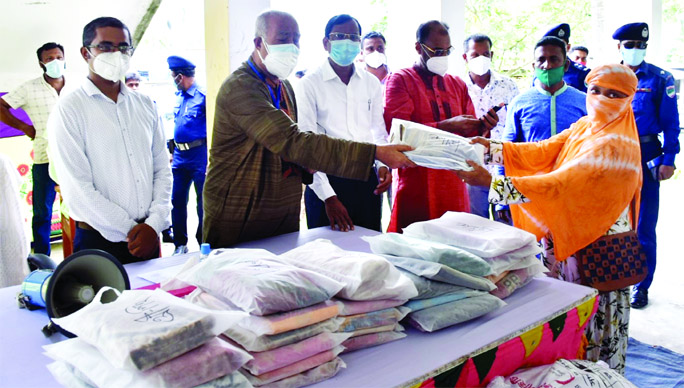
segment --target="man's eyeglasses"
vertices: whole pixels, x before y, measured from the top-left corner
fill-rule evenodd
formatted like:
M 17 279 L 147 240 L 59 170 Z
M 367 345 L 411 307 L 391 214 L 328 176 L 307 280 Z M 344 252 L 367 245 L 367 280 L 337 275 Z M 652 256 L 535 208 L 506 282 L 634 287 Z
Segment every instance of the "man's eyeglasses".
M 358 34 L 350 34 L 335 32 L 329 34 L 329 39 L 332 40 L 341 40 L 348 39 L 354 42 L 360 42 L 361 38 L 362 37 Z
M 99 43 L 101 44 L 85 46 L 88 48 L 97 48 L 99 51 L 108 53 L 112 52 L 119 51 L 123 54 L 130 55 L 134 52 L 134 47 L 127 45 L 114 45 L 110 43 Z
M 448 47 L 450 48 L 444 49 L 433 49 L 422 43 L 420 43 L 423 48 L 432 54 L 431 56 L 446 56 L 450 55 L 451 51 L 453 50 L 453 46 Z
M 640 49 L 646 49 L 647 47 L 647 42 L 643 41 L 627 41 L 622 43 L 622 46 L 627 49 L 631 49 L 635 48 Z

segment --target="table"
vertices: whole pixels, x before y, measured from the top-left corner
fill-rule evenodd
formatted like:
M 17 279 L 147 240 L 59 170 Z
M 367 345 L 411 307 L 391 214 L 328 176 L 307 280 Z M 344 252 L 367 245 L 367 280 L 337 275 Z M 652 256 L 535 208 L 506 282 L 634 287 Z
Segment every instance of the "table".
M 433 333 L 423 333 L 407 328 L 408 337 L 391 343 L 342 355 L 348 367 L 340 372 L 335 378 L 319 383 L 315 387 L 371 387 L 448 385 L 465 384 L 471 385 L 479 378 L 486 382 L 490 376 L 477 376 L 483 372 L 481 365 L 514 370 L 523 365 L 538 365 L 548 362 L 548 357 L 570 357 L 577 352 L 576 345 L 572 345 L 583 330 L 579 326 L 596 310 L 597 292 L 593 289 L 548 278 L 538 278 L 506 299 L 507 306 L 471 321 Z M 15 299 L 19 286 L 0 289 L 0 387 L 59 387 L 45 367 L 52 360 L 41 354 L 43 345 L 63 340 L 64 336 L 58 333 L 46 339 L 39 330 L 48 322 L 45 310 L 30 311 L 17 309 Z M 348 233 L 337 232 L 324 227 L 241 244 L 245 248 L 263 248 L 278 254 L 318 238 L 327 238 L 344 249 L 369 251 L 369 245 L 360 238 L 378 233 L 359 227 Z M 126 265 L 133 289 L 151 284 L 137 275 L 162 268 L 180 264 L 193 253 Z M 574 340 L 564 346 L 556 345 L 565 337 Z M 565 325 L 562 334 L 557 330 L 560 317 Z M 550 348 L 553 354 L 547 354 Z

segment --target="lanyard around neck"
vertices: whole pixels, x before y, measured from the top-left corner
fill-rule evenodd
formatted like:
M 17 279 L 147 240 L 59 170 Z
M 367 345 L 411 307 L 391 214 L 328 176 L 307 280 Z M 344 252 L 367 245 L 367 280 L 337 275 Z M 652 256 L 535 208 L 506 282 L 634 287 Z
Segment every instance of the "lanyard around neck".
M 257 75 L 261 81 L 265 83 L 269 91 L 271 96 L 272 102 L 277 109 L 280 109 L 281 95 L 281 87 L 282 83 L 279 84 L 277 88 L 277 95 L 272 88 L 268 83 L 265 76 L 261 73 L 253 63 L 250 57 L 247 62 L 251 68 Z

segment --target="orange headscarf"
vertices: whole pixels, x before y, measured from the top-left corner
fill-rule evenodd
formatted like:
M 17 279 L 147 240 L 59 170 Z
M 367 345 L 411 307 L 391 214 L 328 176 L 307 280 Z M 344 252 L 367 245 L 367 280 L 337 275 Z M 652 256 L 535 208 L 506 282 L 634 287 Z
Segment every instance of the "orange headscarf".
M 587 116 L 583 117 L 565 131 L 547 140 L 534 143 L 504 143 L 503 151 L 506 174 L 512 178 L 512 183 L 531 202 L 510 206 L 515 225 L 534 234 L 540 238 L 551 232 L 553 238 L 556 258 L 562 261 L 606 233 L 635 196 L 638 208 L 642 174 L 639 139 L 631 103 L 637 87 L 637 79 L 634 73 L 624 65 L 604 65 L 592 70 L 586 78 L 587 84 L 600 86 L 626 93 L 628 97 L 620 99 L 612 99 L 599 95 L 587 94 Z

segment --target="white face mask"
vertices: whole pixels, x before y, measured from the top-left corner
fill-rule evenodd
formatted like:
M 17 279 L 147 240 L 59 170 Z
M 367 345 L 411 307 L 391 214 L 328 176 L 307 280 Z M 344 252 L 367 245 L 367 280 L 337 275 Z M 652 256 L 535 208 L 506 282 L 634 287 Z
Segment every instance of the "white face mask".
M 129 68 L 130 60 L 130 55 L 122 54 L 119 50 L 114 52 L 103 52 L 94 57 L 92 71 L 107 80 L 114 82 L 120 81 L 125 75 Z
M 367 65 L 373 68 L 378 68 L 386 64 L 387 59 L 385 54 L 377 51 L 372 52 L 372 53 L 365 56 L 364 61 Z
M 257 49 L 257 53 L 269 73 L 281 79 L 286 79 L 292 72 L 296 66 L 298 61 L 299 49 L 296 45 L 291 43 L 274 45 L 269 45 L 265 42 L 265 38 L 262 37 L 262 42 L 266 48 L 268 55 L 264 59 Z
M 435 74 L 440 76 L 444 76 L 448 70 L 449 64 L 449 56 L 440 56 L 438 57 L 432 57 L 427 60 L 426 65 L 428 70 Z
M 475 58 L 469 59 L 468 63 L 467 63 L 469 71 L 477 75 L 481 76 L 485 74 L 490 71 L 491 65 L 491 59 L 485 56 L 481 55 Z
M 65 61 L 57 59 L 55 59 L 47 63 L 42 63 L 45 67 L 45 72 L 50 78 L 57 79 L 61 78 L 63 76 L 65 68 Z

